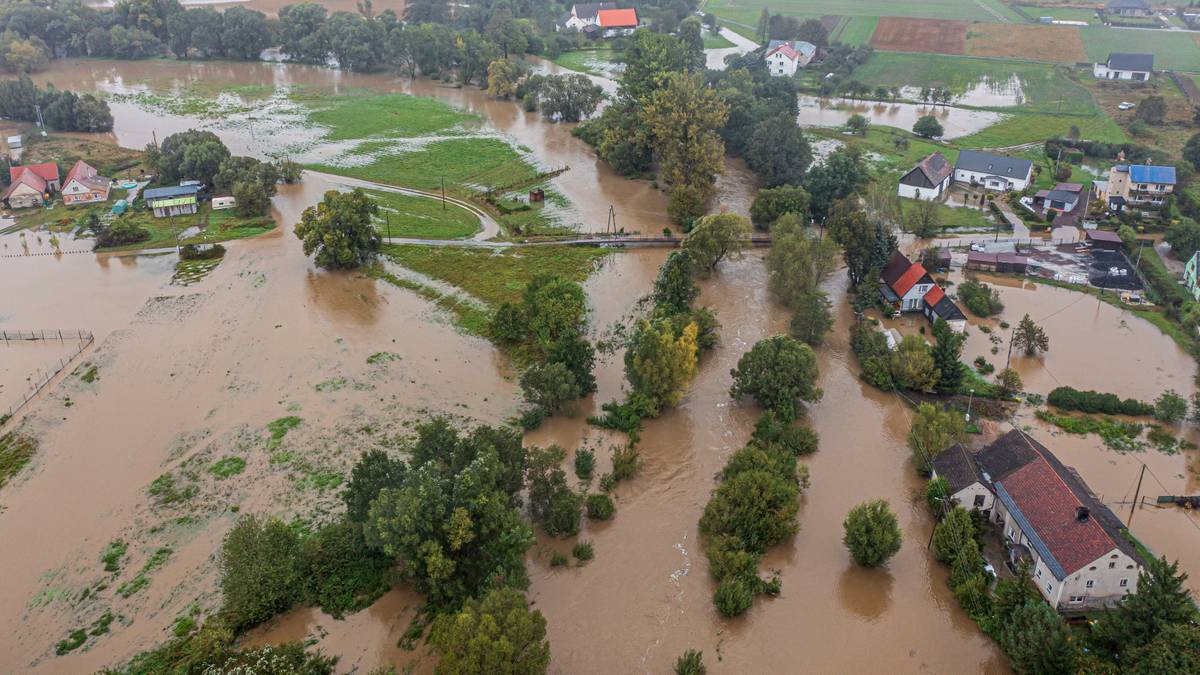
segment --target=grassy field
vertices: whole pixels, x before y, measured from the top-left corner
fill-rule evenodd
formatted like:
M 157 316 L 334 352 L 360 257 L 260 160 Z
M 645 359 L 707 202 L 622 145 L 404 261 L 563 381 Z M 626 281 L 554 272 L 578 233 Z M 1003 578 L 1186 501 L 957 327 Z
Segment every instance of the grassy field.
M 868 43 L 873 35 L 878 24 L 878 17 L 854 16 L 841 26 L 839 30 L 829 40 L 857 46 Z
M 1033 143 L 1039 143 L 1050 137 L 1066 135 L 1071 126 L 1078 126 L 1084 139 L 1116 143 L 1128 142 L 1128 136 L 1114 121 L 1104 115 L 1084 116 L 1073 116 L 1038 113 L 1014 113 L 996 124 L 975 134 L 956 139 L 954 143 L 965 148 L 996 148 Z
M 369 195 L 379 204 L 381 212 L 376 219 L 376 225 L 385 236 L 433 239 L 458 239 L 470 237 L 481 229 L 478 216 L 463 208 L 449 203 L 445 207 L 437 200 L 388 192 L 368 191 Z
M 704 35 L 703 42 L 704 49 L 720 49 L 729 48 L 735 46 L 733 42 L 718 34 L 711 34 L 706 31 Z
M 236 215 L 232 210 L 212 211 L 205 204 L 197 214 L 170 218 L 155 218 L 149 209 L 135 209 L 118 218 L 119 222 L 132 222 L 150 232 L 150 238 L 143 242 L 97 250 L 108 251 L 134 250 L 173 247 L 178 243 L 214 243 L 257 236 L 273 229 L 276 223 L 268 216 L 244 218 Z M 178 235 L 194 225 L 203 228 L 198 235 L 179 241 Z
M 478 117 L 458 110 L 440 101 L 401 94 L 379 94 L 366 90 L 362 90 L 333 96 L 321 95 L 303 90 L 293 92 L 293 99 L 310 109 L 309 118 L 313 123 L 330 129 L 325 139 L 332 141 L 362 139 L 381 136 L 396 138 L 407 138 L 428 135 L 447 130 L 458 125 L 478 122 Z
M 603 64 L 617 64 L 621 54 L 617 51 L 607 47 L 603 48 L 564 52 L 557 58 L 553 59 L 554 63 L 562 67 L 578 72 L 600 76 L 608 76 L 611 72 L 604 68 Z M 733 46 L 726 38 L 715 37 L 705 37 L 705 48 L 710 48 L 709 41 L 714 39 L 727 43 L 719 46 L 724 47 Z
M 60 168 L 60 175 L 64 177 L 77 160 L 82 159 L 95 167 L 101 175 L 116 178 L 140 172 L 144 156 L 143 152 L 120 147 L 112 143 L 106 143 L 78 138 L 52 135 L 45 138 L 30 136 L 22 157 L 22 162 L 28 164 L 56 161 Z
M 976 2 L 966 2 L 962 0 L 909 0 L 902 2 L 890 0 L 711 0 L 703 7 L 705 11 L 753 25 L 762 9 L 767 6 L 772 13 L 809 17 L 819 17 L 823 15 L 863 16 L 871 17 L 896 16 L 926 18 L 959 19 L 973 21 L 999 21 L 991 12 L 1015 21 L 1024 20 L 999 0 L 980 0 Z
M 948 206 L 944 204 L 938 204 L 938 212 L 942 228 L 947 229 L 968 228 L 976 230 L 988 230 L 995 227 L 994 223 L 988 220 L 983 211 L 971 208 Z M 907 221 L 908 217 L 917 207 L 918 201 L 911 199 L 901 199 L 902 210 Z
M 883 161 L 877 162 L 886 171 L 900 173 L 907 172 L 919 160 L 935 151 L 941 152 L 952 165 L 957 160 L 958 152 L 956 148 L 924 140 L 907 132 L 883 127 L 870 127 L 865 136 L 847 136 L 839 130 L 830 128 L 809 128 L 804 130 L 806 135 L 832 139 L 855 146 L 866 152 L 873 153 L 882 157 Z M 908 141 L 907 149 L 897 148 L 895 141 L 902 138 Z
M 1023 110 L 1089 114 L 1096 110 L 1089 90 L 1069 79 L 1066 68 L 1033 63 L 929 54 L 877 52 L 855 71 L 854 78 L 872 86 L 882 86 L 943 87 L 962 94 L 983 81 L 1006 83 L 1015 75 L 1020 82 L 1024 102 L 1018 107 Z
M 1041 17 L 1051 17 L 1057 20 L 1084 21 L 1097 26 L 1100 21 L 1095 11 L 1090 9 L 1053 7 L 1045 7 L 1021 5 L 1021 9 L 1036 20 Z
M 1200 72 L 1200 45 L 1192 33 L 1157 30 L 1140 30 L 1118 29 L 1098 26 L 1080 29 L 1089 58 L 1095 61 L 1105 61 L 1111 52 L 1133 52 L 1154 54 L 1156 70 L 1166 69 Z

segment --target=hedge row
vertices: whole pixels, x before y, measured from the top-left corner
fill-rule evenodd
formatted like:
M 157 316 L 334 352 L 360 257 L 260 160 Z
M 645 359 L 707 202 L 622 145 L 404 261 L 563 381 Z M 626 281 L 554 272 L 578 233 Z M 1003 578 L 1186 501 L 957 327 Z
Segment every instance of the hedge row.
M 1052 390 L 1047 399 L 1049 404 L 1064 410 L 1078 411 L 1088 413 L 1119 414 L 1138 416 L 1153 415 L 1154 405 L 1131 398 L 1122 399 L 1115 394 L 1084 390 L 1078 390 L 1064 385 Z

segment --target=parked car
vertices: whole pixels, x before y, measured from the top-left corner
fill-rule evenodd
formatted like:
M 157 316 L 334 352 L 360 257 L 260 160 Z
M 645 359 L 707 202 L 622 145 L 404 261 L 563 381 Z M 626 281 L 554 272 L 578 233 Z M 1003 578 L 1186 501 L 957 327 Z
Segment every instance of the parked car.
M 1135 104 L 1136 103 L 1124 101 L 1118 105 L 1118 109 L 1123 111 L 1130 110 L 1136 107 Z
M 997 576 L 996 571 L 993 565 L 985 559 L 983 564 L 983 568 L 984 572 L 988 575 L 990 579 L 995 579 Z

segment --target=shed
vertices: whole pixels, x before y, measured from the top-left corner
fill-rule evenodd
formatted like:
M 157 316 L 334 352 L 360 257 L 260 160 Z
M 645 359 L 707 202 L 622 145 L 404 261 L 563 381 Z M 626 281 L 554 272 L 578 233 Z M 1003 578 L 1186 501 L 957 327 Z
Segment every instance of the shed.
M 1103 230 L 1088 230 L 1085 234 L 1085 241 L 1095 249 L 1118 251 L 1123 249 L 1123 243 L 1120 238 L 1115 232 Z
M 979 251 L 970 251 L 967 258 L 966 269 L 981 271 L 997 271 L 997 262 L 998 254 Z
M 221 196 L 215 197 L 211 200 L 211 206 L 212 210 L 222 210 L 232 208 L 236 206 L 236 198 L 232 196 Z
M 125 213 L 128 208 L 128 202 L 124 199 L 120 199 L 112 206 L 111 213 L 116 216 L 119 216 Z

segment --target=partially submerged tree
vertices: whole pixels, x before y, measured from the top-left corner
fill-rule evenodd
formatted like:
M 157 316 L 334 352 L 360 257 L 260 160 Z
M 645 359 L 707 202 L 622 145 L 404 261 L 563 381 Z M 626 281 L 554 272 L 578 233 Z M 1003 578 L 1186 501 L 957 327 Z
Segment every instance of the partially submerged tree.
M 701 217 L 683 241 L 682 250 L 692 258 L 693 270 L 702 277 L 712 273 L 720 262 L 728 257 L 737 257 L 747 245 L 747 239 L 750 233 L 750 224 L 744 217 L 731 213 L 721 213 Z
M 931 403 L 921 403 L 914 416 L 907 439 L 909 447 L 913 452 L 919 470 L 925 472 L 929 470 L 928 462 L 936 455 L 952 445 L 965 439 L 966 435 L 965 421 L 962 415 L 952 410 L 943 410 Z
M 753 396 L 761 407 L 776 414 L 780 419 L 789 420 L 796 418 L 796 400 L 817 401 L 822 397 L 822 390 L 815 385 L 819 374 L 815 355 L 811 347 L 785 335 L 777 335 L 759 341 L 739 361 L 737 367 L 732 370 L 733 384 L 730 390 L 731 397 L 738 399 L 745 395 Z
M 1040 352 L 1049 351 L 1049 339 L 1045 331 L 1032 320 L 1027 313 L 1018 324 L 1013 335 L 1013 347 L 1024 352 L 1025 356 L 1035 356 Z
M 883 564 L 901 548 L 901 534 L 897 520 L 886 501 L 881 499 L 862 503 L 854 507 L 845 518 L 843 525 L 844 531 L 843 542 L 858 565 L 866 567 L 876 567 Z
M 439 615 L 432 625 L 429 641 L 441 657 L 436 670 L 441 675 L 474 675 L 478 673 L 502 673 L 510 675 L 539 675 L 546 672 L 550 657 L 549 644 L 546 638 L 546 621 L 539 610 L 530 611 L 522 594 L 515 590 L 502 588 L 490 591 L 482 600 L 469 599 L 459 611 Z
M 315 255 L 315 262 L 318 266 L 330 269 L 355 268 L 370 262 L 381 248 L 382 240 L 371 219 L 378 211 L 378 206 L 364 191 L 356 188 L 353 192 L 345 193 L 332 190 L 325 193 L 322 202 L 304 210 L 300 224 L 295 225 L 295 233 L 302 241 L 305 255 Z

